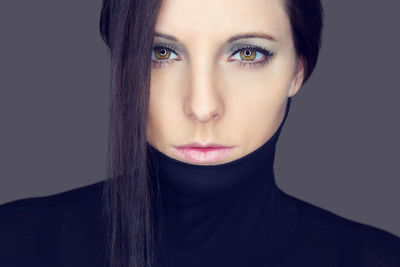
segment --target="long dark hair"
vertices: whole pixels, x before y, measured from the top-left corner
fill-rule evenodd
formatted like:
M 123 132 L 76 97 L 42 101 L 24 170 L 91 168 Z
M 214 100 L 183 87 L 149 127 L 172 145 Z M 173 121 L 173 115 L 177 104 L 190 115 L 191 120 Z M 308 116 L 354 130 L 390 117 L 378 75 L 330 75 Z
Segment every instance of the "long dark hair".
M 107 225 L 107 259 L 111 267 L 148 267 L 157 266 L 157 247 L 159 240 L 160 219 L 162 218 L 158 184 L 153 181 L 150 176 L 146 133 L 148 110 L 151 68 L 151 55 L 153 47 L 154 29 L 161 4 L 161 0 L 103 0 L 99 26 L 101 37 L 109 49 L 111 60 L 111 67 L 109 109 L 109 126 L 106 180 L 103 193 L 104 213 Z M 323 12 L 320 0 L 282 0 L 286 11 L 290 19 L 297 56 L 304 58 L 305 73 L 303 83 L 307 80 L 313 71 L 317 61 L 321 42 Z

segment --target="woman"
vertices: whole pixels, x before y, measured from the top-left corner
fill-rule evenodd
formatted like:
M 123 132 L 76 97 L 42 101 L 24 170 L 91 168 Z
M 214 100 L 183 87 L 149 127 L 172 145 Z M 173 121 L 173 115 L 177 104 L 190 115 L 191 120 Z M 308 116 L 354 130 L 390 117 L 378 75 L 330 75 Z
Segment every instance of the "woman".
M 205 0 L 200 2 L 180 0 L 103 1 L 100 28 L 103 39 L 110 49 L 112 64 L 112 81 L 110 103 L 109 163 L 106 181 L 55 195 L 12 202 L 1 206 L 0 266 L 309 266 L 400 266 L 400 238 L 383 230 L 349 220 L 284 193 L 275 184 L 273 166 L 276 143 L 287 116 L 292 98 L 311 75 L 317 61 L 322 27 L 322 7 L 318 0 L 301 1 L 291 0 L 270 1 L 262 0 Z

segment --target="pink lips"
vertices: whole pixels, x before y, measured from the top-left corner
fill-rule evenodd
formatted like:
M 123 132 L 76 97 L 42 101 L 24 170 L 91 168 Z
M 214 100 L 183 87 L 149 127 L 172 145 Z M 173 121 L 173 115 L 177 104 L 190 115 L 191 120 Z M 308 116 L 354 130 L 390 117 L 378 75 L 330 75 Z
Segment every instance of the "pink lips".
M 215 144 L 207 144 L 203 145 L 198 143 L 192 143 L 184 146 L 175 147 L 177 154 L 182 158 L 188 161 L 195 163 L 215 163 L 222 160 L 231 154 L 234 147 L 226 147 Z

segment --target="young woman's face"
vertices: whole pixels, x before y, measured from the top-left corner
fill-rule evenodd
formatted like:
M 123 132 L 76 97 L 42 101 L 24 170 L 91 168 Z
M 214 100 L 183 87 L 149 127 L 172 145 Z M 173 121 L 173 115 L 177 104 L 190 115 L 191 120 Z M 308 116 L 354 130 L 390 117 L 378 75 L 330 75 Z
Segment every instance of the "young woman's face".
M 303 77 L 303 64 L 296 56 L 289 19 L 280 0 L 164 0 L 156 24 L 156 34 L 153 45 L 149 111 L 149 118 L 147 128 L 147 140 L 153 147 L 172 158 L 188 163 L 203 165 L 214 165 L 229 162 L 242 157 L 252 152 L 268 141 L 278 128 L 284 116 L 287 98 L 293 96 L 299 90 Z M 185 156 L 176 148 L 195 142 L 203 144 L 212 143 L 233 148 L 229 150 L 220 149 L 207 152 L 196 150 L 187 150 Z

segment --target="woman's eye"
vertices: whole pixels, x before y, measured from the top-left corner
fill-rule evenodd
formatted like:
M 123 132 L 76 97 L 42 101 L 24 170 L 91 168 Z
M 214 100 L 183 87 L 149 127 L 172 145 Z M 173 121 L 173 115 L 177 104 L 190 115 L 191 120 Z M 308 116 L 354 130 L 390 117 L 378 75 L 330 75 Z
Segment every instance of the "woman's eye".
M 247 67 L 255 68 L 264 66 L 274 55 L 275 54 L 270 51 L 265 49 L 259 48 L 247 47 L 243 47 L 245 48 L 240 48 L 235 51 L 229 59 L 229 61 L 238 61 L 240 62 L 240 66 Z
M 153 48 L 152 55 L 152 64 L 156 66 L 159 66 L 167 64 L 171 64 L 173 61 L 174 60 L 180 60 L 180 57 L 170 48 L 169 48 L 162 46 L 156 46 Z M 176 55 L 174 56 L 170 57 L 172 56 L 170 55 Z
M 246 48 L 241 50 L 234 54 L 237 54 L 237 57 L 231 59 L 236 59 L 248 61 L 256 61 L 262 58 L 262 54 L 255 49 L 250 48 Z

